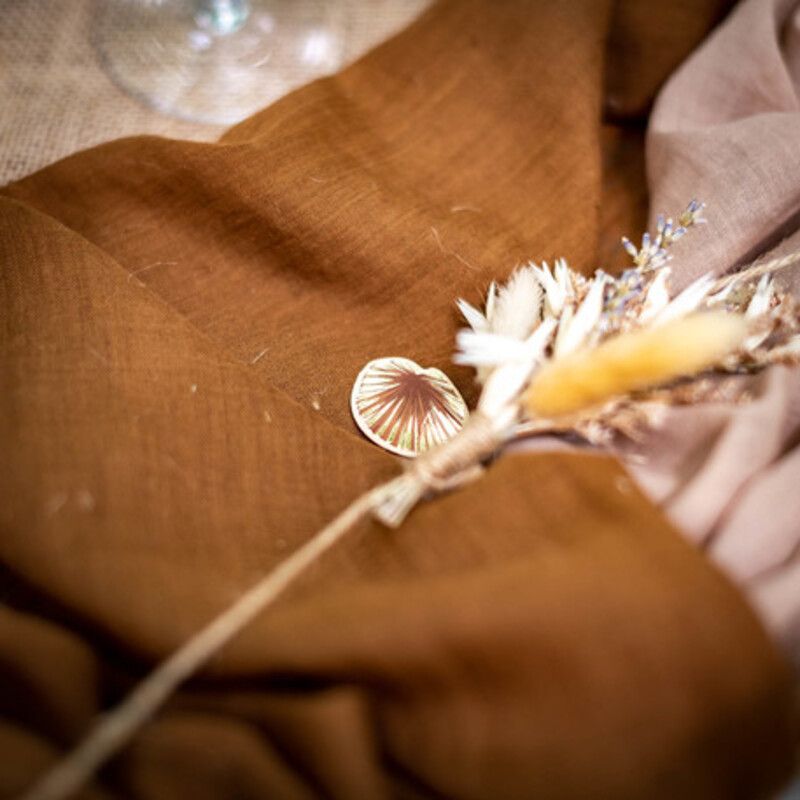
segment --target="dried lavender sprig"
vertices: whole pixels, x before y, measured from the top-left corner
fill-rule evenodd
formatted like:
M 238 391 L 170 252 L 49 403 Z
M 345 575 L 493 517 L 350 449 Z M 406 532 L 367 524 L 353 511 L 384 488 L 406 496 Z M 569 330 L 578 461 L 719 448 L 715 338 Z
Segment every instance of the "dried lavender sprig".
M 691 226 L 707 223 L 702 214 L 706 204 L 693 199 L 679 217 L 676 225 L 672 218 L 665 218 L 662 214 L 657 217 L 656 235 L 652 238 L 649 232 L 645 232 L 642 237 L 641 247 L 637 248 L 627 237 L 622 237 L 622 245 L 631 257 L 636 268 L 642 271 L 654 270 L 665 266 L 672 257 L 667 251 L 670 246 L 683 237 Z
M 694 225 L 706 224 L 708 222 L 702 214 L 706 207 L 706 204 L 693 198 L 688 205 L 686 210 L 679 216 L 679 225 L 688 228 Z

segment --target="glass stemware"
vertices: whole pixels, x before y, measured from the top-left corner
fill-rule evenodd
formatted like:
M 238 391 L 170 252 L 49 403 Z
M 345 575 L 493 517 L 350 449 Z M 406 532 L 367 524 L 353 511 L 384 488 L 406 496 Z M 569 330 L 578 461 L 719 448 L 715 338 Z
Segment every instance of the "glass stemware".
M 339 68 L 343 62 L 346 25 L 345 6 L 335 0 L 131 0 L 97 0 L 93 34 L 94 42 L 110 75 L 119 86 L 161 112 L 193 122 L 223 124 L 238 122 L 296 87 Z

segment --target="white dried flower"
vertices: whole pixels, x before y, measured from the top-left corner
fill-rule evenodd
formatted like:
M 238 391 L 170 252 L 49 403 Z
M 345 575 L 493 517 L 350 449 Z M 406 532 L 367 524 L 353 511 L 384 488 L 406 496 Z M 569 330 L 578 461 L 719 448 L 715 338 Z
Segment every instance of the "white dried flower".
M 465 300 L 458 298 L 456 302 L 457 307 L 473 331 L 480 333 L 488 332 L 489 328 L 489 322 L 484 314 Z
M 755 321 L 769 313 L 774 295 L 774 283 L 770 275 L 764 275 L 760 280 L 752 297 L 746 308 L 745 315 L 748 319 Z M 761 330 L 755 332 L 744 341 L 743 348 L 746 352 L 751 352 L 761 345 L 769 336 L 772 331 L 772 326 L 764 323 Z
M 565 274 L 563 269 L 559 269 L 559 262 L 556 263 L 556 274 L 552 274 L 546 261 L 540 267 L 532 263 L 530 265 L 538 279 L 545 293 L 545 302 L 547 315 L 558 318 L 563 311 L 564 306 L 572 291 L 572 285 Z
M 563 317 L 559 326 L 559 331 L 555 346 L 555 355 L 560 356 L 574 351 L 586 345 L 595 333 L 599 333 L 599 322 L 603 307 L 603 297 L 607 277 L 604 272 L 598 270 L 590 284 L 589 289 L 574 315 L 569 314 L 569 318 Z
M 665 267 L 659 270 L 648 288 L 642 308 L 638 318 L 640 323 L 646 323 L 652 321 L 666 308 L 670 301 L 669 293 L 667 285 L 671 270 Z
M 760 280 L 752 297 L 748 305 L 745 313 L 748 318 L 755 319 L 769 311 L 774 294 L 774 284 L 771 275 L 764 275 Z
M 667 305 L 653 320 L 653 325 L 660 325 L 687 315 L 699 308 L 710 292 L 715 282 L 714 276 L 704 275 L 693 282 L 674 298 Z

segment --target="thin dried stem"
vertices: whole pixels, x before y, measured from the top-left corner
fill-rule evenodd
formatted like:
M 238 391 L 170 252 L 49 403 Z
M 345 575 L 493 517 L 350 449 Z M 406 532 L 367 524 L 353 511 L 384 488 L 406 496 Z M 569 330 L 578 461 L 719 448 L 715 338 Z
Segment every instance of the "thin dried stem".
M 745 269 L 723 276 L 716 281 L 711 289 L 711 293 L 717 292 L 733 283 L 741 281 L 749 281 L 762 276 L 766 274 L 770 274 L 800 262 L 800 251 L 795 251 L 782 257 L 759 263 L 758 261 Z
M 318 559 L 361 520 L 371 513 L 398 479 L 394 479 L 360 496 L 331 522 L 265 576 L 235 602 L 155 669 L 115 708 L 106 715 L 77 747 L 22 796 L 19 800 L 63 800 L 80 790 L 103 764 L 116 754 L 156 712 L 178 687 L 278 598 L 285 589 L 309 566 Z

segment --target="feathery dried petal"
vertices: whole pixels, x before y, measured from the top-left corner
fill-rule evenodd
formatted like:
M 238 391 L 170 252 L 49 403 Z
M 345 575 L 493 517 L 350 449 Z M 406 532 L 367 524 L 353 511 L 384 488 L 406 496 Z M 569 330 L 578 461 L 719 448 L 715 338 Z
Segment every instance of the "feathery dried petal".
M 767 314 L 770 309 L 774 292 L 774 284 L 770 275 L 764 275 L 760 280 L 749 303 L 745 312 L 745 317 L 751 320 L 756 320 Z M 743 348 L 746 352 L 753 351 L 767 339 L 772 331 L 772 325 L 766 324 L 759 330 L 747 337 L 743 344 Z
M 538 279 L 545 292 L 545 298 L 546 312 L 553 317 L 558 317 L 562 313 L 567 297 L 567 291 L 556 279 L 551 272 L 547 262 L 543 262 L 540 267 L 532 263 L 530 265 Z
M 558 325 L 553 350 L 554 354 L 560 352 L 563 348 L 563 342 L 567 337 L 574 313 L 572 305 L 566 305 L 558 321 Z
M 464 329 L 456 333 L 456 344 L 459 349 L 453 357 L 453 362 L 457 364 L 477 367 L 482 366 L 497 366 L 508 361 L 515 361 L 526 358 L 527 352 L 525 342 L 518 339 L 489 332 L 476 332 L 472 330 Z
M 488 416 L 498 415 L 508 407 L 514 407 L 513 417 L 516 417 L 519 404 L 519 396 L 528 380 L 533 369 L 541 359 L 556 327 L 556 320 L 549 319 L 544 321 L 522 346 L 526 351 L 525 357 L 518 360 L 505 363 L 493 372 L 487 381 L 478 403 L 478 409 Z
M 654 325 L 661 325 L 685 316 L 697 310 L 711 290 L 715 282 L 714 276 L 704 275 L 692 283 L 673 299 L 669 303 L 654 319 Z
M 499 288 L 491 322 L 492 332 L 520 340 L 525 339 L 531 332 L 539 320 L 541 311 L 542 293 L 541 286 L 533 269 L 526 266 L 515 271 L 504 286 Z
M 556 281 L 568 297 L 574 296 L 576 289 L 575 280 L 575 274 L 568 266 L 566 260 L 562 258 L 558 258 L 555 262 L 553 273 Z
M 574 315 L 562 320 L 555 348 L 555 356 L 563 356 L 578 349 L 586 344 L 590 336 L 597 328 L 603 308 L 603 298 L 607 276 L 598 269 L 586 295 Z
M 464 328 L 456 334 L 457 350 L 453 357 L 454 363 L 480 368 L 497 367 L 509 362 L 532 362 L 540 359 L 551 338 L 557 324 L 556 320 L 548 319 L 539 324 L 531 335 L 523 341 L 491 332 L 478 332 Z
M 638 318 L 639 322 L 644 323 L 651 321 L 666 308 L 670 300 L 669 293 L 667 285 L 671 272 L 670 268 L 663 268 L 657 272 L 648 289 Z
M 489 322 L 484 314 L 465 300 L 460 298 L 456 300 L 456 304 L 463 317 L 474 331 L 479 333 L 488 331 L 489 327 Z
M 774 292 L 774 284 L 770 275 L 763 275 L 759 281 L 752 298 L 749 303 L 745 312 L 747 317 L 753 319 L 758 317 L 765 313 L 769 310 Z
M 490 325 L 491 325 L 494 315 L 497 293 L 497 285 L 496 281 L 492 281 L 487 292 L 487 297 L 485 305 L 485 316 Z

